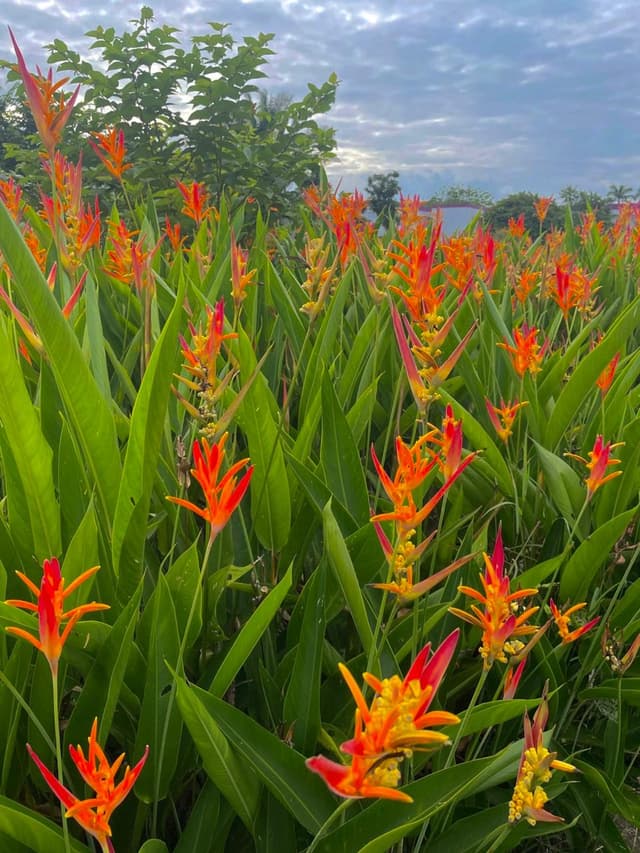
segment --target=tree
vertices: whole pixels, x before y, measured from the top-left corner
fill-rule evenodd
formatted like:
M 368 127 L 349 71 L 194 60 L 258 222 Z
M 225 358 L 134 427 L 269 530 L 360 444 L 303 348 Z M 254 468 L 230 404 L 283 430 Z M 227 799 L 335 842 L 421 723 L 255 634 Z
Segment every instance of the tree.
M 607 193 L 606 199 L 614 203 L 623 203 L 631 200 L 634 194 L 632 187 L 622 184 L 611 184 Z
M 176 199 L 175 179 L 203 181 L 218 205 L 224 193 L 240 204 L 250 196 L 266 213 L 285 213 L 298 198 L 299 190 L 335 152 L 334 130 L 319 126 L 316 117 L 329 111 L 334 101 L 338 82 L 334 73 L 320 87 L 308 83 L 308 92 L 300 101 L 267 98 L 261 106 L 257 82 L 267 76 L 263 68 L 274 51 L 268 46 L 274 35 L 261 33 L 237 43 L 221 23 L 209 23 L 209 32 L 192 37 L 191 49 L 185 49 L 177 37 L 178 29 L 167 25 L 155 26 L 152 8 L 143 7 L 131 30 L 118 35 L 113 27 L 98 27 L 87 33 L 98 55 L 95 62 L 84 59 L 58 38 L 49 47 L 49 63 L 70 74 L 69 86 L 82 84 L 82 102 L 75 107 L 65 135 L 65 153 L 75 159 L 90 132 L 116 126 L 124 131 L 129 161 L 134 165 L 127 175 L 132 188 L 144 196 L 151 190 L 159 198 Z M 94 179 L 105 173 L 90 155 L 85 164 L 95 166 Z
M 537 234 L 539 226 L 534 204 L 539 198 L 536 194 L 528 192 L 518 192 L 505 197 L 486 209 L 484 216 L 485 223 L 495 230 L 508 228 L 509 219 L 517 219 L 520 215 L 524 214 L 526 228 L 533 234 Z M 548 209 L 546 218 L 543 223 L 542 230 L 547 231 L 554 227 L 561 227 L 564 223 L 564 209 L 553 201 Z
M 385 174 L 379 173 L 374 174 L 368 177 L 365 191 L 369 199 L 369 205 L 371 209 L 377 216 L 381 217 L 394 218 L 397 212 L 398 204 L 396 198 L 400 192 L 400 185 L 398 181 L 399 175 L 398 171 L 392 171 Z
M 581 191 L 572 185 L 569 185 L 560 190 L 559 196 L 568 207 L 572 208 L 576 206 L 580 203 L 581 195 Z

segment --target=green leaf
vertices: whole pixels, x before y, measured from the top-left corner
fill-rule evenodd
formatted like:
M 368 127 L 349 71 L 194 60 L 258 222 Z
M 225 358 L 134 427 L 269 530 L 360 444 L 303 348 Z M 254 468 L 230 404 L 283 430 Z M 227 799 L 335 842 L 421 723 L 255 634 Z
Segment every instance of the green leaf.
M 595 699 L 595 698 L 620 699 L 630 705 L 640 707 L 640 677 L 632 677 L 626 676 L 622 679 L 609 679 L 604 681 L 596 687 L 584 689 L 580 694 L 580 700 Z
M 7 332 L 6 325 L 3 320 L 0 324 L 0 421 L 5 432 L 7 445 L 15 460 L 15 465 L 24 493 L 33 543 L 38 561 L 60 554 L 61 546 L 60 517 L 54 487 L 52 467 L 53 453 L 42 433 L 38 416 L 25 386 L 21 370 L 14 353 L 13 344 Z
M 63 315 L 33 256 L 24 243 L 16 226 L 4 205 L 0 203 L 0 249 L 12 272 L 14 285 L 27 309 L 29 317 L 41 338 L 74 432 L 91 475 L 91 481 L 96 491 L 100 513 L 110 531 L 119 488 L 121 468 L 113 416 L 89 369 L 79 344 L 70 325 Z
M 592 582 L 598 570 L 607 559 L 612 549 L 638 511 L 637 507 L 626 512 L 619 514 L 601 526 L 582 542 L 561 572 L 560 591 L 559 600 L 577 602 L 584 600 L 587 596 Z
M 581 359 L 556 401 L 547 425 L 544 445 L 553 449 L 558 445 L 587 396 L 592 393 L 596 381 L 601 373 L 638 325 L 639 298 L 637 296 L 618 316 L 600 343 Z
M 331 509 L 331 503 L 328 501 L 322 512 L 325 547 L 329 563 L 341 588 L 344 599 L 351 613 L 363 649 L 368 653 L 373 641 L 373 634 L 369 621 L 359 581 L 344 539 Z
M 0 832 L 17 843 L 23 845 L 33 853 L 65 853 L 65 846 L 61 827 L 16 803 L 0 795 Z M 74 853 L 89 853 L 88 847 L 71 838 L 71 848 Z
M 220 813 L 220 795 L 218 790 L 212 782 L 207 781 L 201 790 L 178 842 L 173 853 L 209 853 L 216 849 L 212 843 L 212 827 L 217 827 Z
M 252 834 L 258 806 L 260 787 L 258 781 L 247 769 L 234 753 L 227 739 L 221 732 L 216 722 L 193 690 L 189 688 L 183 679 L 176 678 L 176 699 L 183 719 L 194 742 L 208 776 L 227 800 Z
M 563 459 L 533 440 L 543 470 L 548 491 L 558 510 L 572 523 L 575 519 L 585 501 L 586 491 L 584 484 L 580 479 L 577 473 Z
M 184 287 L 183 281 L 177 293 L 175 305 L 154 348 L 135 402 L 131 418 L 127 448 L 115 513 L 112 543 L 113 570 L 118 576 L 118 598 L 124 602 L 129 598 L 143 574 L 143 559 L 152 490 L 159 465 L 159 456 L 178 345 L 178 338 L 183 311 Z
M 158 839 L 148 839 L 139 849 L 138 853 L 169 853 L 169 850 L 166 844 L 162 841 Z
M 302 625 L 297 645 L 297 650 L 290 681 L 284 700 L 284 715 L 286 722 L 293 724 L 294 746 L 305 755 L 314 750 L 321 724 L 320 705 L 320 686 L 324 639 L 325 620 L 326 567 L 323 561 L 307 583 L 297 605 L 303 607 Z
M 524 712 L 539 705 L 541 700 L 537 698 L 531 699 L 496 700 L 478 705 L 472 709 L 470 714 L 466 711 L 458 713 L 466 736 L 473 734 L 503 723 L 517 717 L 522 717 Z M 448 732 L 450 737 L 456 731 L 457 727 L 445 727 L 443 731 Z
M 222 696 L 227 692 L 234 679 L 269 626 L 279 609 L 292 584 L 292 570 L 290 566 L 284 577 L 270 592 L 243 626 L 217 671 L 209 689 L 213 695 Z
M 241 711 L 197 687 L 190 688 L 217 724 L 235 751 L 241 754 L 256 774 L 294 817 L 311 832 L 317 832 L 335 808 L 335 801 L 322 781 L 307 769 L 303 757 Z
M 277 426 L 273 414 L 277 407 L 263 375 L 257 375 L 237 413 L 237 421 L 247 437 L 251 462 L 255 466 L 250 486 L 251 502 L 251 511 L 255 532 L 262 545 L 270 550 L 279 551 L 287 541 L 291 522 L 291 509 L 288 482 L 283 452 Z M 238 349 L 242 381 L 246 383 L 256 367 L 256 358 L 252 347 L 245 333 L 240 328 L 239 333 Z
M 359 526 L 367 522 L 369 515 L 369 504 L 365 478 L 357 447 L 345 416 L 342 410 L 328 373 L 324 371 L 322 378 L 321 392 L 322 410 L 322 433 L 320 457 L 327 485 L 331 491 L 348 510 Z
M 197 599 L 186 642 L 185 648 L 190 649 L 198 638 L 202 625 L 202 590 L 200 582 L 200 569 L 197 542 L 195 542 L 177 558 L 170 568 L 165 577 L 175 609 L 179 633 L 181 637 L 186 629 L 188 619 L 194 600 Z
M 147 671 L 134 751 L 136 756 L 141 755 L 146 745 L 150 747 L 149 756 L 136 785 L 136 793 L 145 803 L 166 797 L 178 761 L 182 726 L 180 715 L 173 701 L 173 679 L 169 667 L 177 671 L 180 642 L 174 606 L 164 574 L 159 574 L 156 588 L 145 609 L 145 616 L 148 620 Z
M 95 717 L 99 719 L 99 741 L 104 743 L 109 734 L 113 718 L 118 702 L 132 646 L 134 631 L 138 621 L 138 611 L 142 590 L 141 583 L 110 629 L 108 635 L 97 652 L 92 666 L 77 700 L 65 731 L 65 746 L 84 743 Z

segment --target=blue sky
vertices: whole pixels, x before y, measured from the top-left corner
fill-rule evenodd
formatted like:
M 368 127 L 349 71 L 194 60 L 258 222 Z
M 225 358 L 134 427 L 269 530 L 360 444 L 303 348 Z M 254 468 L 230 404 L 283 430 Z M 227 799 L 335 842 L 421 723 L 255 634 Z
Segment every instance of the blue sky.
M 428 195 L 449 184 L 466 184 L 489 190 L 497 197 L 522 189 L 552 195 L 568 184 L 604 193 L 613 182 L 640 188 L 640 7 L 637 0 L 341 0 L 184 0 L 179 4 L 158 0 L 151 3 L 157 23 L 180 27 L 183 38 L 206 31 L 208 21 L 228 22 L 235 38 L 265 32 L 276 33 L 265 87 L 302 97 L 308 81 L 320 84 L 334 71 L 341 81 L 335 106 L 327 120 L 337 131 L 338 157 L 329 170 L 333 183 L 341 179 L 343 189 L 364 188 L 368 174 L 398 169 L 404 193 Z M 3 0 L 4 22 L 12 27 L 30 66 L 45 63 L 44 44 L 59 37 L 84 54 L 89 44 L 83 33 L 99 24 L 122 30 L 139 12 L 141 3 L 102 1 L 99 5 L 80 0 Z M 0 33 L 0 57 L 11 58 L 7 31 Z

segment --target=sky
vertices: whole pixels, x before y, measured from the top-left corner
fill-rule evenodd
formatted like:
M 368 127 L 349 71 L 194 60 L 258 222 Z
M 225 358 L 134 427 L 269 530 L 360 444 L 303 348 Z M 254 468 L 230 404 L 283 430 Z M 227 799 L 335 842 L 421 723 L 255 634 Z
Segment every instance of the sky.
M 626 184 L 640 190 L 640 5 L 638 0 L 234 0 L 154 0 L 155 23 L 178 27 L 187 44 L 190 36 L 206 32 L 208 21 L 226 22 L 236 39 L 266 31 L 276 35 L 264 85 L 271 93 L 286 92 L 300 99 L 309 81 L 319 86 L 334 71 L 340 80 L 336 102 L 325 122 L 336 128 L 337 157 L 328 169 L 331 181 L 346 190 L 364 189 L 368 174 L 398 170 L 403 193 L 425 197 L 453 184 L 488 190 L 497 198 L 521 190 L 553 195 L 568 184 L 605 194 L 611 184 Z M 45 44 L 58 37 L 82 54 L 88 54 L 86 31 L 100 25 L 122 32 L 139 14 L 141 3 L 124 0 L 2 0 L 4 22 L 12 28 L 30 67 L 46 62 Z M 0 58 L 12 58 L 7 30 L 0 32 Z

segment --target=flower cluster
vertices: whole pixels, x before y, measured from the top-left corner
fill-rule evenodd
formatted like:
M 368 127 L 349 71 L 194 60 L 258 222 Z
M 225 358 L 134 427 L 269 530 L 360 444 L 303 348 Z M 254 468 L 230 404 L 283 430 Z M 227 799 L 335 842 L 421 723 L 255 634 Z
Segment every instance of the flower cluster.
M 548 704 L 544 694 L 543 699 L 534 716 L 532 725 L 525 711 L 524 718 L 524 743 L 515 787 L 509 806 L 509 823 L 515 823 L 524 817 L 531 826 L 535 825 L 537 821 L 562 822 L 563 819 L 548 812 L 544 807 L 549 798 L 542 786 L 551 779 L 553 769 L 571 773 L 577 771 L 573 765 L 556 759 L 557 753 L 551 752 L 544 746 L 543 739 L 544 728 L 548 719 Z
M 101 847 L 103 853 L 112 853 L 110 820 L 113 812 L 124 800 L 133 787 L 145 764 L 149 750 L 147 746 L 142 757 L 131 770 L 128 765 L 120 782 L 116 784 L 115 777 L 125 757 L 124 752 L 111 765 L 97 741 L 97 719 L 94 720 L 88 742 L 88 751 L 86 759 L 81 747 L 68 747 L 71 757 L 83 780 L 93 790 L 94 795 L 85 799 L 80 799 L 67 789 L 44 764 L 31 747 L 27 745 L 29 753 L 49 787 L 66 808 L 65 817 L 73 817 L 83 829 L 97 840 Z
M 431 750 L 449 742 L 447 736 L 432 727 L 457 724 L 460 719 L 447 711 L 428 711 L 454 653 L 459 633 L 458 629 L 450 634 L 432 656 L 430 643 L 426 645 L 417 656 L 404 679 L 396 675 L 383 680 L 364 672 L 363 679 L 376 694 L 369 706 L 352 675 L 344 665 L 340 665 L 340 670 L 356 702 L 354 737 L 341 745 L 341 750 L 352 758 L 350 764 L 339 764 L 323 756 L 310 757 L 306 763 L 310 770 L 319 774 L 333 792 L 344 798 L 376 797 L 411 802 L 411 797 L 397 789 L 401 776 L 399 767 L 405 757 L 410 757 L 414 749 Z
M 517 655 L 525 647 L 518 637 L 536 633 L 536 626 L 528 624 L 528 619 L 540 608 L 531 606 L 517 616 L 518 602 L 522 599 L 537 594 L 538 590 L 533 588 L 510 592 L 510 579 L 504 572 L 504 553 L 501 530 L 499 531 L 496 540 L 492 557 L 484 553 L 485 572 L 479 576 L 485 594 L 472 587 L 461 585 L 459 591 L 479 602 L 483 607 L 471 606 L 472 613 L 456 608 L 449 608 L 450 612 L 482 630 L 482 641 L 480 652 L 486 669 L 490 668 L 496 660 L 507 664 L 508 656 Z

